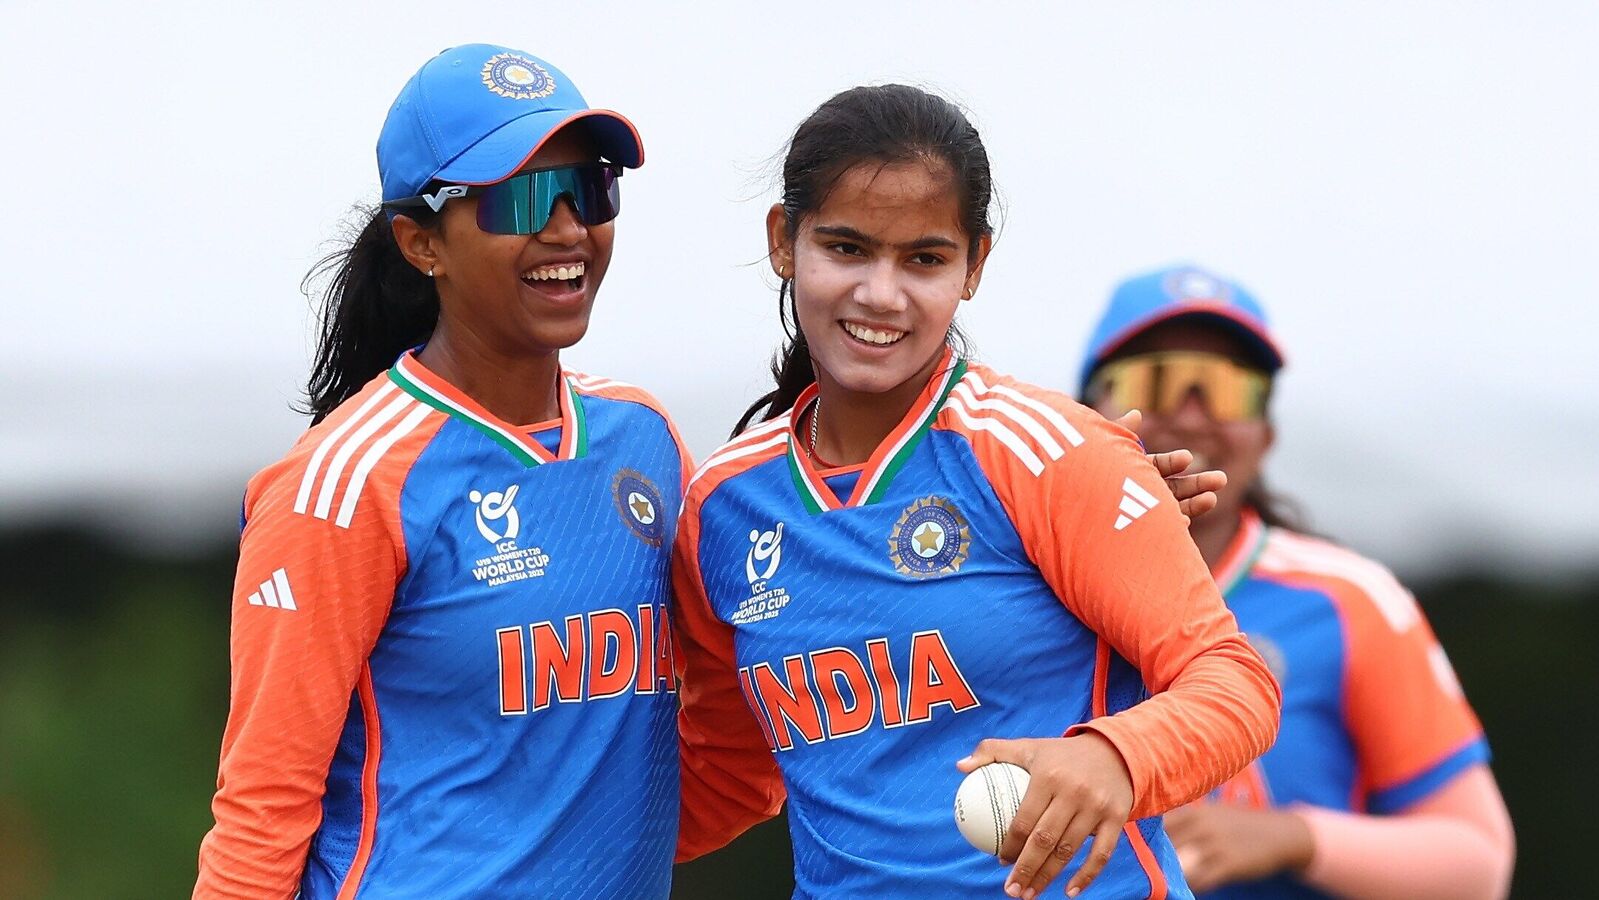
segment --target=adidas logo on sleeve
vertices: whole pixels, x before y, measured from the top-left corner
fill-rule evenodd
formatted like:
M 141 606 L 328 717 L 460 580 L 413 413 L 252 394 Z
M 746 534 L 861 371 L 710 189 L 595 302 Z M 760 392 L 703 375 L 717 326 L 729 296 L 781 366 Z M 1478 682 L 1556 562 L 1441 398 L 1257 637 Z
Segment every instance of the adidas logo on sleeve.
M 1120 532 L 1159 503 L 1158 499 L 1128 477 L 1123 481 L 1121 501 L 1119 505 L 1120 514 L 1115 521 L 1114 529 Z
M 288 581 L 285 568 L 278 568 L 272 574 L 270 579 L 261 583 L 259 590 L 250 594 L 247 599 L 250 605 L 296 611 L 297 607 Z

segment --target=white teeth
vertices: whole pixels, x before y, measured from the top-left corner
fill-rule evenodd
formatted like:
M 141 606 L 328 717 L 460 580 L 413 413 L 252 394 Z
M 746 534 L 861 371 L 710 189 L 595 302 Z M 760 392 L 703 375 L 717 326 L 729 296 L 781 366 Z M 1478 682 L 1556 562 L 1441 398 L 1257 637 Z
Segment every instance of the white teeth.
M 906 332 L 900 331 L 880 331 L 868 328 L 849 322 L 842 322 L 843 326 L 847 332 L 857 339 L 879 345 L 886 345 L 894 343 L 903 338 Z
M 582 261 L 569 265 L 547 267 L 531 270 L 523 274 L 523 279 L 536 281 L 557 280 L 568 280 L 578 278 L 585 274 L 586 266 Z

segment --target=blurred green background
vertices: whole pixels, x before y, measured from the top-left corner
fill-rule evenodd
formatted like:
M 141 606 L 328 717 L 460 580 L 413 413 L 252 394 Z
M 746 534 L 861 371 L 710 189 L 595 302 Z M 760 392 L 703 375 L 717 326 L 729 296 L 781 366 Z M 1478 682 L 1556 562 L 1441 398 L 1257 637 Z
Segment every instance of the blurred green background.
M 198 841 L 210 823 L 208 807 L 227 700 L 227 618 L 235 549 L 227 544 L 188 558 L 143 555 L 79 530 L 61 529 L 0 532 L 0 713 L 0 898 L 167 898 L 189 895 Z M 1514 896 L 1532 898 L 1594 896 L 1578 835 L 1593 833 L 1587 809 L 1599 796 L 1592 764 L 1599 746 L 1594 690 L 1599 687 L 1599 570 L 1590 577 L 1547 583 L 1510 582 L 1479 574 L 1411 583 L 1455 663 L 1493 743 L 1496 770 L 1515 819 L 1519 851 Z M 787 897 L 792 886 L 785 828 L 778 821 L 760 827 L 723 852 L 678 869 L 676 896 L 730 898 Z

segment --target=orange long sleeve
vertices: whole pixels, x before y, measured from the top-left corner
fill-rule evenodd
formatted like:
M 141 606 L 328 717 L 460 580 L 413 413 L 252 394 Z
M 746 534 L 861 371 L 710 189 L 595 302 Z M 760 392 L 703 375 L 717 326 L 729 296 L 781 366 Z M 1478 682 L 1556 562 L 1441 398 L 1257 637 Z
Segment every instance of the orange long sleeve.
M 1193 800 L 1226 780 L 1267 749 L 1275 739 L 1281 704 L 1280 689 L 1265 664 L 1239 631 L 1190 536 L 1175 500 L 1130 433 L 1055 393 L 989 375 L 1034 407 L 1047 407 L 1079 433 L 1083 440 L 1033 473 L 984 433 L 972 435 L 974 449 L 1041 573 L 1069 610 L 1139 670 L 1153 697 L 1128 709 L 1078 726 L 1102 734 L 1118 748 L 1132 775 L 1135 819 L 1157 814 Z
M 328 770 L 354 698 L 363 690 L 367 660 L 386 619 L 406 563 L 397 497 L 409 464 L 438 423 L 409 432 L 375 468 L 361 469 L 353 456 L 333 450 L 355 401 L 306 435 L 287 457 L 254 477 L 246 495 L 246 520 L 232 601 L 230 710 L 222 742 L 217 790 L 212 803 L 215 824 L 201 844 L 196 898 L 288 898 L 297 892 L 312 837 L 320 823 Z

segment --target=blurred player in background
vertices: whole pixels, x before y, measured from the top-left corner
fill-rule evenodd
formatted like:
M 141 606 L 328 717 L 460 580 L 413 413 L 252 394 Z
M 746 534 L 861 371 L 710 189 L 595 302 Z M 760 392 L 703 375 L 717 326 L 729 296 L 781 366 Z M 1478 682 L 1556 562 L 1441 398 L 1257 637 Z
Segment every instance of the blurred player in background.
M 789 340 L 776 367 L 777 386 L 744 416 L 765 419 L 707 458 L 689 488 L 674 557 L 676 633 L 682 646 L 683 823 L 679 859 L 711 851 L 788 800 L 799 897 L 1034 897 L 1075 858 L 1066 893 L 1108 898 L 1189 896 L 1158 815 L 1216 787 L 1269 746 L 1277 721 L 1277 686 L 1237 629 L 1188 536 L 1184 515 L 1130 433 L 1059 394 L 1023 384 L 966 359 L 952 321 L 959 304 L 975 295 L 991 244 L 989 159 L 977 132 L 953 104 L 912 87 L 852 88 L 823 103 L 795 132 L 785 161 L 782 201 L 768 213 L 769 248 Z M 1016 862 L 1009 874 L 959 836 L 950 807 L 961 773 L 997 759 L 1021 764 L 1033 777 L 1001 855 Z
M 563 369 L 559 354 L 582 338 L 612 251 L 622 169 L 643 163 L 642 143 L 626 118 L 589 107 L 568 77 L 544 61 L 506 47 L 467 45 L 442 52 L 406 83 L 387 116 L 376 147 L 384 200 L 349 249 L 335 257 L 310 397 L 315 423 L 284 458 L 253 477 L 246 494 L 232 621 L 232 694 L 213 809 L 216 823 L 202 844 L 196 897 L 666 897 L 677 814 L 676 696 L 665 617 L 669 544 L 689 462 L 665 413 L 641 390 Z
M 1199 803 L 1169 814 L 1166 825 L 1194 890 L 1216 898 L 1496 898 L 1506 895 L 1513 858 L 1513 837 L 1508 814 L 1488 764 L 1488 744 L 1451 668 L 1414 599 L 1383 566 L 1327 541 L 1308 536 L 1261 480 L 1262 463 L 1275 438 L 1267 407 L 1283 359 L 1259 303 L 1240 286 L 1192 267 L 1178 267 L 1133 278 L 1118 286 L 1091 338 L 1079 380 L 1083 398 L 1108 416 L 1136 408 L 1144 412 L 1139 434 L 1151 449 L 1180 446 L 1193 449 L 1199 466 L 1225 470 L 1229 480 L 1215 511 L 1192 522 L 1191 532 L 1240 626 L 1269 664 L 1284 690 L 1281 730 L 1273 749 L 1214 794 L 1215 803 Z

